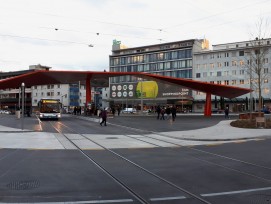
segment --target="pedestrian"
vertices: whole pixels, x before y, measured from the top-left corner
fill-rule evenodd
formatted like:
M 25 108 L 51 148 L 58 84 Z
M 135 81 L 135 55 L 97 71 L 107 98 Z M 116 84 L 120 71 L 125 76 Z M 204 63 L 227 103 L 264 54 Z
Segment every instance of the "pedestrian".
M 114 117 L 115 115 L 115 107 L 112 107 L 111 110 Z
M 167 115 L 166 117 L 168 121 L 170 119 L 170 115 L 171 111 L 169 106 L 168 105 L 165 111 Z
M 177 113 L 176 109 L 177 108 L 173 105 L 171 109 L 172 119 L 174 122 L 176 117 L 176 111 Z
M 117 108 L 118 116 L 119 116 L 121 111 L 120 107 Z
M 164 114 L 165 116 L 165 111 L 164 107 L 163 107 L 160 112 L 161 113 L 161 117 L 160 120 L 165 120 Z
M 229 108 L 227 106 L 224 111 L 225 115 L 225 119 L 229 119 Z
M 102 120 L 100 123 L 101 127 L 104 122 L 104 126 L 108 126 L 106 124 L 107 116 L 107 112 L 105 109 L 101 111 L 100 116 L 100 117 Z
M 160 117 L 161 109 L 159 104 L 156 108 L 157 115 L 157 119 L 161 118 Z

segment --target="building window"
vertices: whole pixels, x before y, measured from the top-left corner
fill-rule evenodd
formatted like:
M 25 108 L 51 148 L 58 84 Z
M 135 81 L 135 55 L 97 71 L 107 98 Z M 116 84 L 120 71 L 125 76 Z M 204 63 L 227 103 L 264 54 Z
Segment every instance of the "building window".
M 61 88 L 61 85 L 59 83 L 57 88 Z
M 243 66 L 244 65 L 244 61 L 242 60 L 239 62 L 240 66 Z
M 60 92 L 57 92 L 58 97 L 60 94 Z
M 50 96 L 50 92 L 47 92 L 47 96 Z
M 196 78 L 200 78 L 201 74 L 200 73 L 196 73 Z
M 224 53 L 225 57 L 229 57 L 229 53 Z
M 240 81 L 240 84 L 244 84 L 244 80 L 242 78 Z
M 219 62 L 217 63 L 218 67 L 221 67 L 223 65 Z
M 207 77 L 207 72 L 203 72 L 203 77 Z
M 226 67 L 229 66 L 229 62 L 224 62 L 224 66 Z
M 236 70 L 232 70 L 232 75 L 236 75 Z
M 225 85 L 229 85 L 229 80 L 225 80 L 224 83 Z
M 50 89 L 50 85 L 47 85 L 47 89 Z
M 217 73 L 217 77 L 221 77 L 222 76 L 221 71 L 218 71 Z
M 210 57 L 210 59 L 214 59 L 214 54 L 211 54 Z
M 221 53 L 218 53 L 217 56 L 217 58 L 221 58 Z
M 268 68 L 264 68 L 264 73 L 268 73 Z
M 244 56 L 244 51 L 239 51 L 239 56 Z
M 214 64 L 212 62 L 210 65 L 210 68 L 214 68 Z
M 210 72 L 210 76 L 214 76 L 214 72 Z
M 228 76 L 229 75 L 229 71 L 224 71 L 224 76 Z
M 200 64 L 195 65 L 197 66 L 197 69 L 200 69 Z
M 264 79 L 264 83 L 268 83 L 268 79 Z
M 217 84 L 221 84 L 221 81 L 217 81 Z
M 232 85 L 236 85 L 236 80 L 232 80 Z
M 212 84 L 216 83 L 214 81 L 210 81 L 211 85 Z
M 244 70 L 240 70 L 240 75 L 244 75 L 245 73 L 245 71 Z

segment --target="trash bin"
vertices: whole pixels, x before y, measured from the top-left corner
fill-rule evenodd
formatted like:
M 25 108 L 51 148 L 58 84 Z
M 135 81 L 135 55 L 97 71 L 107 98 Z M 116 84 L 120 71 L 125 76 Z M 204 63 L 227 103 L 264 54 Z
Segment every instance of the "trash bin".
M 16 117 L 19 118 L 20 118 L 20 111 L 18 110 L 19 111 L 15 111 Z

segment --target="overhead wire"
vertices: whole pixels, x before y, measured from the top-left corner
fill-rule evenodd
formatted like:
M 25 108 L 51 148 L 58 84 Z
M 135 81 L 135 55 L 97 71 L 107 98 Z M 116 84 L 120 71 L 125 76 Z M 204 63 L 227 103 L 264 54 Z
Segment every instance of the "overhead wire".
M 162 28 L 164 30 L 166 30 L 182 26 L 188 24 L 201 21 L 217 16 L 223 15 L 229 13 L 234 12 L 234 11 L 249 7 L 255 5 L 265 3 L 271 1 L 269 0 L 263 0 L 263 1 L 256 3 L 247 4 L 247 5 L 239 7 L 236 8 L 228 11 L 221 12 L 211 15 L 188 21 L 183 23 L 170 26 Z

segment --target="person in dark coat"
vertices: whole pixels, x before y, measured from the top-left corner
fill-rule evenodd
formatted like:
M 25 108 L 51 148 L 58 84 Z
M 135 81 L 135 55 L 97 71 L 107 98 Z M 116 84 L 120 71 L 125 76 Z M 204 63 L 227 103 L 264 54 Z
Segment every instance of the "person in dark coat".
M 165 108 L 163 108 L 165 107 L 161 108 L 160 114 L 161 112 L 161 116 L 160 120 L 165 120 L 165 116 L 164 118 L 165 112 Z
M 227 106 L 224 111 L 225 113 L 225 119 L 229 119 L 229 108 Z
M 101 119 L 102 117 L 102 121 L 100 123 L 101 127 L 104 122 L 104 126 L 108 126 L 106 124 L 107 116 L 107 112 L 105 109 L 103 110 L 102 111 L 100 114 Z
M 157 117 L 158 120 L 160 117 L 161 109 L 159 105 L 156 107 Z
M 171 111 L 172 116 L 172 120 L 175 121 L 176 115 L 176 111 L 177 113 L 176 108 L 175 106 L 172 106 Z
M 170 118 L 170 116 L 171 110 L 169 106 L 168 105 L 165 111 L 167 115 L 166 117 L 168 121 Z

